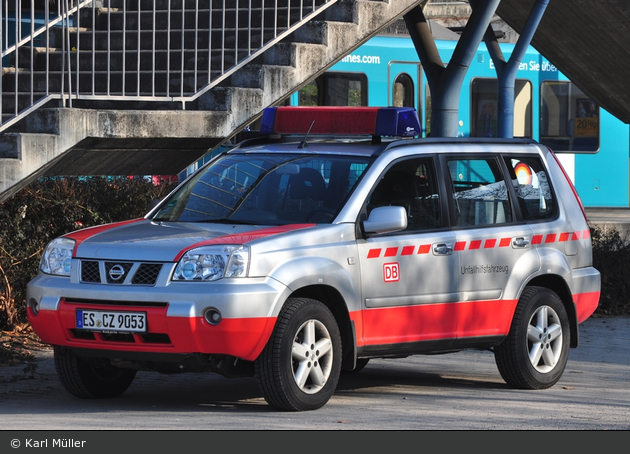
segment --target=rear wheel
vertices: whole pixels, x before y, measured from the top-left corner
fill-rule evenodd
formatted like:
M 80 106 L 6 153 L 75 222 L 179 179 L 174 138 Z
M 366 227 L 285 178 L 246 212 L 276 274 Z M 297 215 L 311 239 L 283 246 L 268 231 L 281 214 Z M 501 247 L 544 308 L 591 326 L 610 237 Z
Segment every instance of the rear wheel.
M 60 380 L 65 389 L 74 396 L 81 398 L 107 398 L 119 396 L 129 388 L 136 374 L 136 370 L 117 368 L 109 365 L 97 366 L 81 358 L 68 349 L 55 346 L 54 353 L 55 369 Z
M 529 287 L 524 292 L 516 308 L 510 331 L 505 340 L 495 348 L 495 360 L 501 376 L 509 385 L 523 389 L 544 389 L 553 386 L 562 376 L 568 359 L 570 335 L 569 321 L 565 307 L 555 292 L 544 287 Z
M 292 411 L 314 410 L 326 404 L 335 391 L 341 370 L 341 338 L 335 318 L 328 308 L 319 301 L 305 298 L 292 298 L 287 301 L 279 316 L 273 333 L 267 345 L 255 363 L 257 382 L 267 402 L 278 409 Z

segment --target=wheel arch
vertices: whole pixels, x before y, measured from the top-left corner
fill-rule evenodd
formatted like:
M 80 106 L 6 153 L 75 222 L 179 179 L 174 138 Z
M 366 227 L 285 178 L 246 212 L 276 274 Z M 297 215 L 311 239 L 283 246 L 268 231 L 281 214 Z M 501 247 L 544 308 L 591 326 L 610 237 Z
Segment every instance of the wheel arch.
M 356 355 L 356 335 L 353 321 L 350 318 L 349 311 L 346 302 L 340 292 L 333 287 L 325 285 L 309 285 L 296 290 L 288 298 L 300 297 L 311 298 L 321 302 L 331 311 L 337 322 L 340 331 L 342 342 L 342 370 L 351 370 L 354 368 Z
M 570 328 L 570 347 L 575 349 L 578 345 L 578 330 L 577 315 L 575 306 L 569 286 L 561 276 L 553 274 L 547 274 L 538 276 L 529 281 L 523 291 L 526 287 L 537 286 L 544 287 L 555 292 L 559 297 L 563 303 L 568 315 Z

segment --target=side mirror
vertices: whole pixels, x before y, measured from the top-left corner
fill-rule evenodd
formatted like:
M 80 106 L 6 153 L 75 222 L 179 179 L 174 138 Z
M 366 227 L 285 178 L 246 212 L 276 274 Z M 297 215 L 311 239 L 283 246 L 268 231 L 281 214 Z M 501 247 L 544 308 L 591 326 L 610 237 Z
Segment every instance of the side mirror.
M 400 231 L 406 229 L 407 225 L 407 215 L 405 209 L 400 206 L 383 206 L 372 210 L 367 220 L 363 221 L 363 227 L 366 234 L 379 234 Z

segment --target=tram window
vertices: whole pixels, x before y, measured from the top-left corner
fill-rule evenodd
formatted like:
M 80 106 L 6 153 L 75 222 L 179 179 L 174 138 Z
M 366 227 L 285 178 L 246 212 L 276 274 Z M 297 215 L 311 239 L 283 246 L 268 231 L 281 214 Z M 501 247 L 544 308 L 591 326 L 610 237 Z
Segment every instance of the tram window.
M 471 137 L 497 137 L 497 102 L 498 96 L 497 79 L 490 79 L 474 78 L 471 84 L 471 129 L 470 133 Z M 532 137 L 532 85 L 530 81 L 518 78 L 515 82 L 514 97 L 514 114 L 513 137 Z
M 556 151 L 585 152 L 596 152 L 599 148 L 599 118 L 600 114 L 598 105 L 590 99 L 571 82 L 555 81 L 543 82 L 541 89 L 541 109 L 540 142 Z
M 298 91 L 298 105 L 302 106 L 314 106 L 318 105 L 329 106 L 368 106 L 367 86 L 368 87 L 366 74 L 329 72 L 319 77 Z
M 393 107 L 414 107 L 414 86 L 413 81 L 409 75 L 402 73 L 397 76 L 394 83 L 393 92 Z
M 367 77 L 363 74 L 337 73 L 327 73 L 325 76 L 326 87 L 325 88 L 325 105 L 334 106 L 367 106 Z
M 298 105 L 303 106 L 318 106 L 318 85 L 316 81 L 312 81 L 298 91 Z

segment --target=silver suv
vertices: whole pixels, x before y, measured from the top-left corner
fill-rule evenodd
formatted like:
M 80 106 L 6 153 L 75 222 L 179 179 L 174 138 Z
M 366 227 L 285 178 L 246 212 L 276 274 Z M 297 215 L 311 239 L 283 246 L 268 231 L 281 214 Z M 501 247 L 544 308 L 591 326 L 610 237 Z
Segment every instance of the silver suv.
M 415 110 L 402 108 L 285 108 L 267 108 L 262 119 L 261 135 L 221 154 L 185 181 L 144 218 L 72 232 L 51 242 L 44 251 L 39 274 L 28 284 L 28 318 L 42 340 L 54 346 L 57 374 L 67 391 L 81 398 L 112 397 L 125 392 L 139 369 L 163 372 L 217 372 L 227 376 L 254 376 L 267 402 L 282 410 L 312 410 L 325 405 L 335 391 L 341 370 L 358 371 L 371 359 L 474 349 L 493 349 L 501 377 L 515 388 L 538 389 L 554 386 L 564 371 L 570 347 L 578 346 L 578 326 L 596 310 L 600 292 L 600 273 L 593 268 L 589 227 L 577 193 L 552 151 L 529 140 L 417 139 L 420 128 Z

